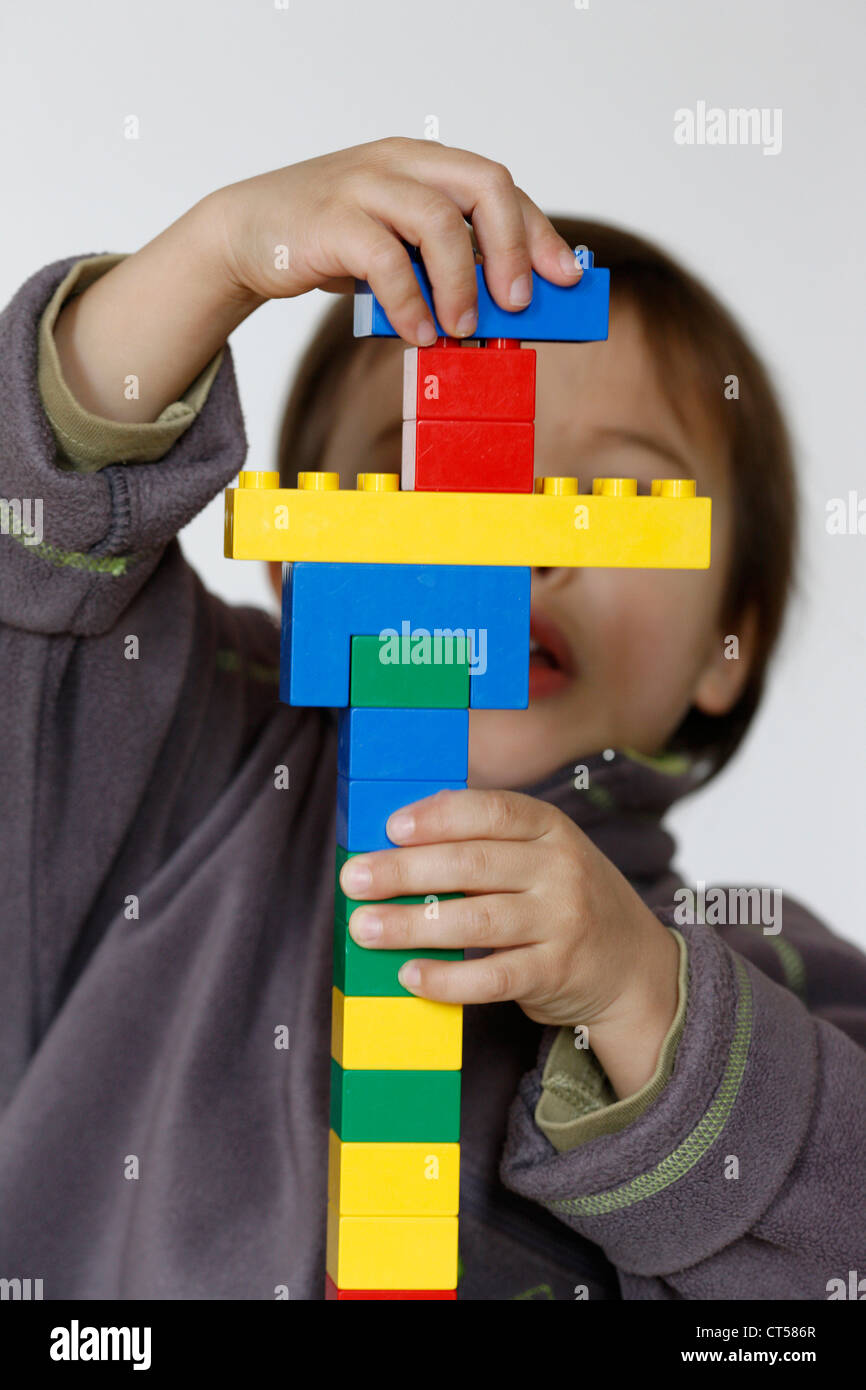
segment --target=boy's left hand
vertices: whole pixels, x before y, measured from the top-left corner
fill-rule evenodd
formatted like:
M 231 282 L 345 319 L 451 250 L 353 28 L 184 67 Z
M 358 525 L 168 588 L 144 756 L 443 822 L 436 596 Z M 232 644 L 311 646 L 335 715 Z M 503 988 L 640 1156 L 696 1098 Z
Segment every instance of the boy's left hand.
M 615 867 L 563 813 L 544 802 L 515 791 L 444 790 L 393 813 L 386 833 L 402 847 L 354 856 L 342 867 L 341 886 L 348 897 L 374 900 L 375 906 L 355 909 L 350 921 L 350 935 L 364 947 L 406 950 L 484 948 L 492 955 L 461 962 L 418 959 L 403 966 L 399 977 L 404 987 L 422 998 L 470 1005 L 513 1000 L 536 1022 L 557 1026 L 588 1025 L 590 1043 L 619 1095 L 629 1094 L 653 1074 L 660 1045 L 676 1011 L 679 951 L 676 942 Z M 425 905 L 388 904 L 379 899 L 460 891 L 468 896 L 439 902 L 435 920 L 425 915 Z

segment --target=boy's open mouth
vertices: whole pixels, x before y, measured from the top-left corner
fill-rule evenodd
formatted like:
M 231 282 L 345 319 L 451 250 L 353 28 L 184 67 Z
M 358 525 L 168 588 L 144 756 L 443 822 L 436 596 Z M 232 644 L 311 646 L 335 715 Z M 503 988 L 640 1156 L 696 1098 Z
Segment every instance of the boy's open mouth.
M 559 692 L 567 685 L 574 674 L 574 664 L 566 641 L 562 633 L 550 619 L 535 612 L 531 614 L 529 656 L 529 698 L 542 698 Z

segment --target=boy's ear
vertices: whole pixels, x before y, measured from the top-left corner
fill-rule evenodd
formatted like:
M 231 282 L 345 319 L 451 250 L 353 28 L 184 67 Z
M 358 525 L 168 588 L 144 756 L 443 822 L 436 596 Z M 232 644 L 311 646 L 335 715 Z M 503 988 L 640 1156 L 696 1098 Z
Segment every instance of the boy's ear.
M 754 606 L 748 606 L 730 632 L 718 631 L 713 641 L 706 664 L 699 676 L 691 702 L 705 714 L 716 716 L 724 715 L 735 705 L 741 694 L 751 670 L 755 654 L 757 635 L 757 613 Z

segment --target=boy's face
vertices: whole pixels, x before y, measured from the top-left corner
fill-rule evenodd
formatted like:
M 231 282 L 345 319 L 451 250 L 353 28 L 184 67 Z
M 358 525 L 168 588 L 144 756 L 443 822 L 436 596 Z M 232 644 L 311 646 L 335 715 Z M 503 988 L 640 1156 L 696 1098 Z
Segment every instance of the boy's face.
M 740 659 L 726 661 L 718 615 L 729 563 L 731 512 L 725 445 L 700 418 L 686 428 L 676 416 L 654 375 L 652 359 L 637 316 L 628 308 L 613 304 L 608 343 L 537 345 L 535 475 L 575 475 L 586 492 L 595 476 L 634 477 L 643 493 L 654 478 L 695 477 L 699 493 L 713 498 L 712 563 L 708 571 L 537 568 L 532 571 L 532 629 L 528 710 L 470 711 L 470 784 L 479 787 L 530 785 L 566 763 L 609 748 L 631 748 L 646 754 L 661 750 L 692 704 L 719 715 L 735 702 L 748 671 L 747 635 L 740 631 Z M 400 472 L 403 345 L 389 345 L 348 379 L 322 468 L 341 472 L 344 486 L 352 486 L 357 471 Z

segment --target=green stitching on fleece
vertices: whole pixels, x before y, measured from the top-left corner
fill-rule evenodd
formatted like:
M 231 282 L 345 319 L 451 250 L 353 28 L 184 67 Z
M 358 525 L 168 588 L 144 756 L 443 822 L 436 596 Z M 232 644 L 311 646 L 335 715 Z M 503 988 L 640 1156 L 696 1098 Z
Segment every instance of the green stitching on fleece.
M 805 964 L 799 951 L 789 942 L 778 936 L 767 935 L 767 939 L 777 952 L 783 966 L 788 987 L 801 998 L 805 999 L 806 985 L 806 973 Z
M 681 1178 L 703 1158 L 722 1133 L 735 1105 L 745 1069 L 751 1037 L 753 1016 L 751 987 L 743 961 L 734 957 L 738 988 L 737 1014 L 732 1042 L 721 1083 L 713 1103 L 692 1131 L 676 1149 L 651 1170 L 614 1189 L 581 1197 L 552 1201 L 545 1204 L 552 1210 L 577 1215 L 603 1215 L 629 1207 L 666 1189 Z
M 761 932 L 765 940 L 777 951 L 784 973 L 786 986 L 804 1001 L 806 996 L 806 969 L 804 960 L 798 949 L 780 935 L 764 934 L 761 924 L 748 922 L 740 925 L 755 928 L 756 932 Z
M 671 752 L 664 752 L 654 755 L 648 755 L 642 754 L 631 748 L 622 748 L 622 754 L 631 761 L 674 776 L 684 774 L 691 765 L 691 760 L 688 755 Z
M 253 681 L 270 684 L 278 683 L 280 674 L 278 667 L 268 666 L 256 662 L 244 663 L 239 652 L 231 649 L 218 649 L 216 655 L 216 665 L 219 670 L 230 672 L 240 672 L 244 669 Z
M 154 552 L 150 551 L 125 556 L 111 557 L 93 556 L 77 552 L 67 551 L 45 542 L 32 545 L 28 544 L 24 536 L 10 531 L 10 537 L 26 547 L 29 552 L 56 566 L 82 570 L 95 574 L 107 574 L 119 578 Z
M 582 789 L 589 800 L 594 804 L 605 810 L 611 809 L 615 804 L 614 797 L 608 789 L 603 787 L 595 787 L 591 784 Z
M 662 752 L 656 755 L 645 755 L 629 748 L 624 748 L 618 751 L 621 756 L 630 761 L 671 776 L 679 776 L 687 772 L 691 764 L 691 759 L 686 755 Z M 578 789 L 583 791 L 587 799 L 604 811 L 609 811 L 616 806 L 615 798 L 611 791 L 605 787 L 596 787 L 591 783 L 585 787 Z M 653 819 L 649 815 L 645 819 Z

